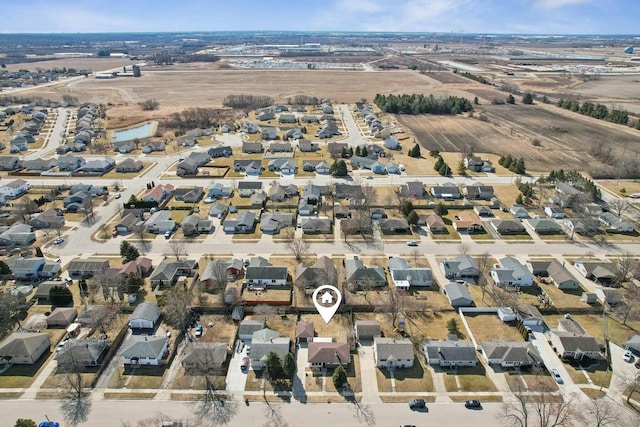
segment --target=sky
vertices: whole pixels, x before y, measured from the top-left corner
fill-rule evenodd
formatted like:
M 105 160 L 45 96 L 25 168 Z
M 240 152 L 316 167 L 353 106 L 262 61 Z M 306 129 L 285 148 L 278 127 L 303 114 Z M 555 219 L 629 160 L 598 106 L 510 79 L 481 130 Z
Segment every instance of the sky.
M 298 31 L 379 31 L 495 33 L 562 34 L 640 34 L 640 1 L 636 0 L 296 0 L 34 0 L 8 1 L 2 8 L 1 33 L 144 32 L 207 31 L 258 31 L 275 30 Z

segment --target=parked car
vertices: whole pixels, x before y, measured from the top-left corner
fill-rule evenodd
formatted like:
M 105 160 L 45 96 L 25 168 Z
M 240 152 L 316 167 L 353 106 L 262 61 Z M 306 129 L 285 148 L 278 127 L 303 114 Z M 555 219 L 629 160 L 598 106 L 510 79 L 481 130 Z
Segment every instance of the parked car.
M 171 235 L 171 231 L 166 231 L 164 235 L 165 239 L 170 239 Z
M 57 238 L 53 241 L 54 245 L 58 245 L 63 243 L 64 242 L 64 238 Z
M 198 324 L 195 329 L 195 337 L 201 337 L 203 333 L 203 326 L 199 324 Z
M 635 358 L 630 350 L 626 350 L 623 356 L 623 360 L 626 362 L 631 363 L 633 362 Z
M 418 242 L 416 241 L 408 241 L 405 243 L 409 246 L 418 246 Z
M 121 198 L 121 193 L 116 193 L 114 196 L 115 199 L 117 199 Z
M 57 352 L 61 351 L 64 347 L 65 343 L 69 340 L 66 339 L 62 341 L 57 345 L 56 349 L 56 353 Z
M 216 199 L 217 198 L 207 197 L 206 198 L 205 197 L 203 201 L 206 205 L 207 204 L 213 203 Z
M 409 401 L 409 407 L 412 409 L 422 409 L 426 408 L 426 401 L 423 399 L 414 399 Z
M 551 374 L 556 382 L 559 384 L 562 384 L 563 382 L 563 381 L 557 369 L 553 368 L 555 369 L 551 369 Z
M 251 360 L 247 357 L 243 357 L 240 366 L 241 370 L 245 370 L 248 369 L 250 361 Z
M 482 407 L 480 401 L 478 400 L 468 400 L 464 402 L 466 408 L 475 409 L 480 408 Z

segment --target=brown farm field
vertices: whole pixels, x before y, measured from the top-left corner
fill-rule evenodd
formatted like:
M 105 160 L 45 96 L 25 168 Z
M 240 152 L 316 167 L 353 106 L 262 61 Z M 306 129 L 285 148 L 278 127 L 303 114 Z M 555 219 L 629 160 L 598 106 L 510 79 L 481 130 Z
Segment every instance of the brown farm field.
M 589 156 L 588 151 L 592 144 L 604 141 L 612 147 L 612 151 L 619 156 L 627 145 L 627 154 L 634 156 L 640 152 L 640 146 L 637 142 L 640 132 L 617 125 L 592 119 L 558 109 L 553 106 L 527 105 L 493 105 L 480 107 L 489 122 L 461 116 L 416 116 L 396 115 L 398 122 L 415 134 L 417 140 L 428 150 L 435 149 L 445 152 L 458 152 L 471 149 L 475 152 L 502 154 L 508 154 L 525 159 L 528 171 L 545 171 L 569 167 L 584 171 L 597 167 L 604 166 Z M 540 146 L 534 146 L 533 141 L 538 141 Z

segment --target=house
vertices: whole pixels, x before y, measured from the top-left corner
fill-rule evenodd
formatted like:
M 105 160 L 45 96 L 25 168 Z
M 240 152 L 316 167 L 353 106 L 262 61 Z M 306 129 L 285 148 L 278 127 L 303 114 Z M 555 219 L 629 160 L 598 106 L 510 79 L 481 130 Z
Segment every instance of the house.
M 176 167 L 176 173 L 178 176 L 197 175 L 199 171 L 199 167 L 196 161 L 188 158 L 179 162 Z
M 314 123 L 319 123 L 319 121 L 318 116 L 314 115 L 304 115 L 300 118 L 300 122 L 309 124 Z
M 227 209 L 227 205 L 226 205 L 222 203 L 213 203 L 210 208 L 208 213 L 210 217 L 222 218 L 226 215 Z
M 245 141 L 242 145 L 242 152 L 246 154 L 258 154 L 263 152 L 263 147 L 261 143 L 259 142 L 253 142 Z
M 539 327 L 544 326 L 544 318 L 540 312 L 535 306 L 528 304 L 521 304 L 516 306 L 516 311 L 518 316 L 522 322 L 523 326 L 535 327 Z
M 298 190 L 296 186 L 292 184 L 288 185 L 282 185 L 276 182 L 271 188 L 269 198 L 272 201 L 282 201 L 287 198 L 294 197 L 298 195 Z
M 556 221 L 552 219 L 542 218 L 535 218 L 526 220 L 526 225 L 537 233 L 541 235 L 562 234 L 563 232 L 562 228 Z
M 78 260 L 74 260 L 69 263 L 67 267 L 67 272 L 70 278 L 76 280 L 93 277 L 98 274 L 104 273 L 109 266 L 109 260 L 101 259 L 80 259 Z
M 128 262 L 124 264 L 120 267 L 110 267 L 109 271 L 110 270 L 113 270 L 113 273 L 125 279 L 131 275 L 136 275 L 140 277 L 145 277 L 151 272 L 152 268 L 152 260 L 148 258 L 144 257 L 139 257 L 134 260 Z
M 273 110 L 269 109 L 263 109 L 257 113 L 258 120 L 261 121 L 266 121 L 271 120 L 275 118 L 275 114 Z
M 426 195 L 426 191 L 423 183 L 419 181 L 410 181 L 400 186 L 398 193 L 403 197 L 418 198 L 422 198 Z
M 154 201 L 159 203 L 171 196 L 174 190 L 174 186 L 170 184 L 158 184 L 148 190 L 145 194 L 142 199 L 144 201 Z
M 558 193 L 568 197 L 577 196 L 583 193 L 582 192 L 574 187 L 564 182 L 561 182 L 557 183 L 555 188 Z
M 562 289 L 579 289 L 580 285 L 578 280 L 576 280 L 568 270 L 559 261 L 555 260 L 531 261 L 527 261 L 526 264 L 528 269 L 535 275 L 548 277 L 557 288 Z
M 56 158 L 46 159 L 39 158 L 31 160 L 22 160 L 20 163 L 21 167 L 28 171 L 48 171 L 58 166 L 58 162 Z
M 514 367 L 519 368 L 543 365 L 543 361 L 535 346 L 530 342 L 519 341 L 515 342 L 511 342 L 503 340 L 483 342 L 480 345 L 482 353 L 487 363 L 491 365 L 499 365 L 504 368 L 510 368 Z
M 352 289 L 379 287 L 386 286 L 386 276 L 383 269 L 379 266 L 369 267 L 365 266 L 363 262 L 359 259 L 348 259 L 344 261 L 345 271 L 347 283 Z
M 351 361 L 349 344 L 345 343 L 320 341 L 318 342 L 314 341 L 308 343 L 307 363 L 310 368 L 315 369 L 327 369 L 335 368 L 339 366 L 345 366 L 349 365 Z
M 238 192 L 241 197 L 250 197 L 254 192 L 262 190 L 262 182 L 258 181 L 240 181 L 238 184 Z
M 212 147 L 208 149 L 207 153 L 210 158 L 232 157 L 231 156 L 233 155 L 233 151 L 231 147 L 229 146 L 215 146 L 217 147 Z
M 398 338 L 374 337 L 374 341 L 373 350 L 377 368 L 395 369 L 393 368 L 409 368 L 413 367 L 415 357 L 413 349 L 413 344 L 409 338 Z
M 116 164 L 115 159 L 108 157 L 104 159 L 97 159 L 88 161 L 84 165 L 79 168 L 79 170 L 86 173 L 97 174 L 104 174 L 111 170 L 115 168 Z
M 497 286 L 513 286 L 526 287 L 533 286 L 534 278 L 531 272 L 519 261 L 513 257 L 504 257 L 499 260 L 500 267 L 491 268 L 491 276 Z
M 493 212 L 491 208 L 487 206 L 483 206 L 475 205 L 473 208 L 474 212 L 480 217 L 493 217 Z
M 126 141 L 117 141 L 113 142 L 113 147 L 114 151 L 124 154 L 130 153 L 136 149 L 136 145 L 133 140 L 130 140 Z
M 293 160 L 283 159 L 273 159 L 268 162 L 268 170 L 270 171 L 279 172 L 284 175 L 291 175 L 296 173 L 297 167 Z
M 545 214 L 550 218 L 555 219 L 562 219 L 566 217 L 564 210 L 561 207 L 557 206 L 546 206 L 544 209 Z
M 33 299 L 39 304 L 50 304 L 50 293 L 52 288 L 56 287 L 65 286 L 64 282 L 52 280 L 41 282 L 37 285 L 35 294 L 33 295 Z
M 109 316 L 109 307 L 102 305 L 90 305 L 85 307 L 77 317 L 76 322 L 81 324 L 83 328 L 84 327 L 88 327 L 92 328 L 104 321 L 105 317 Z
M 286 285 L 288 277 L 287 267 L 279 266 L 274 266 L 264 259 L 259 257 L 257 257 L 252 259 L 250 263 L 246 268 L 245 278 L 250 286 L 282 286 Z
M 21 332 L 14 332 L 0 343 L 0 365 L 8 364 L 17 365 L 34 365 L 42 355 L 50 349 L 50 335 L 47 333 Z
M 153 329 L 160 318 L 161 313 L 157 304 L 153 302 L 143 302 L 138 305 L 133 312 L 129 320 L 129 327 L 132 329 Z
M 45 259 L 42 257 L 22 257 L 15 256 L 6 259 L 6 263 L 15 278 L 21 280 L 35 280 L 40 276 L 40 272 L 43 268 L 45 264 Z
M 299 139 L 298 142 L 298 148 L 300 152 L 315 152 L 320 150 L 320 147 L 318 143 L 303 139 Z
M 191 214 L 184 218 L 180 225 L 183 230 L 183 234 L 186 236 L 191 236 L 203 233 L 206 234 L 210 233 L 213 229 L 213 224 L 211 220 L 205 219 L 200 218 L 198 214 Z
M 115 168 L 116 172 L 123 173 L 127 173 L 138 172 L 144 168 L 143 162 L 135 160 L 131 158 L 128 158 L 118 164 Z
M 357 341 L 372 340 L 377 337 L 381 337 L 381 331 L 379 322 L 375 320 L 357 320 L 354 325 L 355 337 Z
M 58 366 L 72 366 L 89 367 L 98 366 L 106 353 L 108 346 L 108 341 L 105 339 L 72 339 L 65 342 L 63 347 L 56 353 L 55 358 L 58 362 Z
M 16 223 L 9 227 L 0 227 L 0 246 L 28 246 L 36 240 L 35 235 L 31 226 L 23 223 Z
M 477 184 L 475 184 L 464 187 L 463 192 L 467 199 L 472 200 L 489 200 L 494 197 L 494 190 L 493 186 Z
M 315 173 L 326 175 L 330 173 L 330 165 L 326 162 L 322 160 L 307 160 L 303 162 L 303 170 L 307 172 L 317 172 Z
M 325 217 L 320 218 L 310 217 L 312 218 L 306 217 L 308 218 L 302 218 L 299 223 L 302 230 L 303 234 L 330 234 L 332 231 L 332 224 L 330 219 Z
M 171 217 L 171 212 L 167 210 L 159 210 L 152 214 L 145 222 L 145 228 L 147 232 L 157 234 L 163 234 L 169 231 L 173 231 L 176 227 L 176 223 Z
M 168 337 L 162 336 L 130 335 L 121 346 L 120 355 L 122 357 L 124 365 L 139 366 L 159 366 L 168 352 Z
M 263 127 L 261 133 L 261 138 L 266 141 L 271 140 L 276 140 L 277 138 L 277 132 L 278 128 L 274 127 Z M 244 143 L 243 146 L 244 148 Z
M 222 224 L 224 232 L 233 234 L 238 233 L 250 233 L 254 230 L 256 217 L 255 213 L 250 211 L 244 211 L 236 216 L 235 218 L 231 218 L 227 217 Z
M 529 214 L 527 210 L 527 209 L 522 206 L 518 205 L 513 205 L 509 210 L 509 212 L 519 219 L 529 218 Z
M 75 171 L 83 166 L 86 162 L 82 157 L 70 155 L 58 156 L 58 167 L 59 171 L 64 172 L 62 171 L 71 172 Z
M 400 150 L 402 147 L 398 139 L 395 135 L 391 135 L 385 139 L 384 143 L 384 147 L 388 149 L 395 150 Z
M 612 288 L 603 287 L 599 288 L 595 288 L 596 300 L 602 304 L 607 304 L 611 306 L 614 306 L 623 302 L 624 301 L 622 292 L 618 289 Z
M 466 155 L 463 160 L 465 168 L 471 171 L 478 172 L 493 172 L 493 168 L 489 160 L 482 160 L 480 157 L 471 155 Z
M 263 368 L 269 354 L 273 352 L 279 356 L 282 361 L 289 351 L 290 349 L 290 337 L 280 337 L 279 332 L 266 328 L 264 328 L 253 333 L 251 340 L 251 350 L 249 355 L 251 363 L 251 367 L 255 370 L 260 370 Z
M 434 186 L 430 189 L 432 196 L 438 199 L 446 200 L 451 201 L 456 199 L 460 199 L 462 197 L 458 187 L 452 184 L 442 184 L 444 185 Z
M 327 150 L 330 155 L 336 155 L 340 156 L 346 151 L 348 151 L 349 147 L 347 143 L 339 142 L 330 142 L 328 143 L 327 144 Z
M 296 266 L 294 278 L 294 283 L 298 286 L 306 288 L 315 288 L 322 285 L 331 284 L 331 280 L 336 280 L 338 276 L 337 269 L 333 261 L 329 258 L 325 256 L 320 256 L 312 266 L 301 263 Z
M 526 234 L 525 227 L 518 221 L 509 219 L 497 218 L 490 221 L 491 226 L 500 234 L 503 235 Z
M 569 317 L 558 320 L 558 328 L 550 331 L 549 337 L 552 347 L 561 359 L 568 359 L 581 360 L 585 357 L 592 359 L 600 360 L 604 359 L 602 343 L 597 339 L 586 332 L 578 322 Z
M 573 265 L 583 276 L 595 282 L 608 284 L 614 281 L 617 276 L 617 268 L 614 263 L 602 261 L 593 261 L 583 258 L 579 258 L 574 261 Z
M 239 173 L 243 173 L 248 176 L 257 176 L 261 174 L 264 169 L 260 160 L 235 160 L 233 165 L 234 171 Z
M 604 225 L 606 231 L 618 233 L 633 233 L 635 229 L 634 228 L 633 224 L 620 218 L 620 217 L 611 212 L 604 212 L 599 215 L 598 219 L 600 223 Z
M 471 211 L 462 211 L 454 217 L 453 225 L 454 229 L 460 232 L 472 233 L 484 231 L 481 220 Z
M 19 168 L 20 157 L 16 156 L 0 156 L 0 170 L 3 171 L 13 171 Z
M 250 206 L 253 208 L 263 208 L 265 205 L 266 201 L 268 197 L 265 191 L 258 191 L 253 193 L 250 197 Z
M 241 128 L 241 132 L 252 134 L 257 134 L 259 130 L 259 126 L 255 123 L 246 121 L 242 124 Z
M 433 213 L 426 216 L 425 223 L 429 231 L 436 234 L 441 233 L 448 233 L 447 227 L 442 217 L 437 214 Z
M 431 269 L 429 268 L 410 267 L 406 261 L 399 257 L 391 257 L 388 262 L 391 278 L 394 285 L 399 289 L 408 290 L 411 286 L 420 287 L 427 287 L 433 285 L 433 278 Z
M 166 147 L 166 145 L 164 141 L 160 140 L 151 140 L 153 141 L 146 142 L 144 146 L 142 148 L 142 152 L 146 154 L 148 154 L 152 152 L 156 152 L 165 151 Z
M 122 217 L 115 225 L 115 229 L 120 234 L 125 234 L 133 231 L 136 226 L 144 222 L 140 214 L 133 213 L 129 213 Z
M 476 348 L 472 343 L 467 341 L 447 340 L 426 340 L 423 347 L 427 362 L 431 365 L 436 365 L 442 367 L 475 367 L 478 361 Z
M 227 360 L 228 353 L 227 349 L 228 343 L 192 342 L 185 346 L 183 355 L 180 361 L 185 370 L 200 374 L 211 372 L 221 372 Z
M 225 184 L 218 182 L 208 187 L 207 194 L 208 198 L 216 198 L 231 197 L 233 194 L 233 187 L 229 184 Z
M 260 229 L 263 233 L 274 234 L 278 233 L 282 228 L 288 227 L 293 224 L 293 214 L 289 213 L 265 213 L 261 216 L 260 225 Z
M 78 315 L 77 310 L 73 307 L 56 307 L 46 318 L 47 327 L 52 327 L 59 326 L 66 327 L 74 321 Z
M 92 197 L 91 193 L 87 191 L 78 191 L 63 199 L 63 207 L 69 212 L 73 212 L 84 211 L 86 206 L 90 206 Z
M 303 133 L 301 128 L 296 127 L 285 131 L 283 135 L 283 140 L 287 141 L 291 139 L 296 140 L 302 139 L 304 134 Z
M 590 236 L 600 229 L 600 223 L 597 219 L 593 218 L 568 218 L 563 220 L 563 225 L 565 226 L 569 233 L 576 233 L 587 236 Z
M 640 335 L 636 334 L 627 340 L 625 347 L 624 346 L 625 350 L 631 350 L 636 356 L 640 355 Z
M 295 337 L 297 343 L 308 343 L 312 342 L 315 335 L 314 323 L 312 322 L 299 321 L 296 326 L 296 330 Z
M 405 218 L 389 218 L 387 219 L 380 219 L 379 222 L 380 231 L 385 234 L 406 234 L 411 232 L 409 224 Z
M 149 279 L 152 287 L 161 286 L 172 286 L 177 282 L 179 277 L 183 276 L 190 277 L 194 276 L 198 269 L 197 261 L 186 259 L 187 260 L 172 261 L 165 259 L 159 263 L 151 275 Z
M 197 186 L 188 187 L 176 188 L 173 192 L 174 200 L 193 204 L 198 203 L 202 198 L 204 194 L 204 190 L 203 187 Z
M 455 280 L 462 279 L 473 284 L 480 274 L 480 270 L 474 258 L 469 255 L 460 255 L 452 259 L 447 259 L 440 262 L 440 267 L 445 277 L 450 280 Z
M 465 284 L 462 283 L 453 282 L 448 284 L 444 285 L 444 292 L 447 296 L 451 305 L 455 308 L 460 307 L 467 307 L 474 306 L 475 304 Z
M 21 179 L 17 179 L 5 184 L 0 187 L 0 195 L 4 196 L 5 199 L 14 199 L 28 192 L 30 188 L 30 184 L 28 182 Z
M 240 340 L 250 343 L 252 339 L 254 332 L 265 329 L 265 325 L 264 321 L 256 320 L 242 320 L 239 324 L 238 332 L 238 336 Z
M 278 122 L 281 123 L 293 124 L 297 123 L 297 119 L 295 115 L 296 114 L 280 114 Z

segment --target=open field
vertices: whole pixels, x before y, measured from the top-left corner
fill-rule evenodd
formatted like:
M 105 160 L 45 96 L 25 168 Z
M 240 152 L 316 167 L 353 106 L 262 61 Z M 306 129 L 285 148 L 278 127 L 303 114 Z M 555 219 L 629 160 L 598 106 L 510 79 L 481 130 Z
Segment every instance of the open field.
M 624 145 L 637 140 L 634 136 L 635 131 L 629 130 L 621 126 L 613 127 L 607 122 L 602 123 L 577 114 L 567 115 L 564 111 L 552 106 L 518 105 L 492 105 L 482 106 L 483 114 L 489 118 L 489 122 L 461 116 L 415 116 L 397 115 L 396 119 L 406 128 L 412 130 L 418 140 L 427 150 L 436 149 L 445 152 L 458 152 L 471 149 L 475 152 L 491 153 L 504 155 L 508 154 L 525 159 L 528 171 L 545 171 L 570 166 L 581 171 L 599 164 L 586 153 L 592 142 L 606 141 L 612 145 L 615 152 L 622 152 Z M 634 143 L 628 145 L 627 149 L 635 152 L 639 150 Z M 531 143 L 537 139 L 541 145 L 536 147 Z M 454 170 L 456 165 L 449 164 Z

